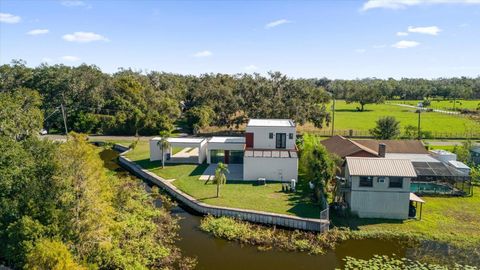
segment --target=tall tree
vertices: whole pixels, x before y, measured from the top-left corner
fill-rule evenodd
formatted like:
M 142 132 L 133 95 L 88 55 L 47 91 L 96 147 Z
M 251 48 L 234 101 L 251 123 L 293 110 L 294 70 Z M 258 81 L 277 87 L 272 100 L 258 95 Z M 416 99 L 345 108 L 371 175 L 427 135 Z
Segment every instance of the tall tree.
M 370 130 L 371 135 L 378 139 L 388 140 L 389 139 L 393 139 L 397 138 L 400 134 L 400 122 L 396 120 L 396 118 L 392 116 L 385 116 L 387 117 L 382 117 L 377 120 L 375 128 L 374 128 Z
M 25 88 L 20 88 L 12 91 L 0 92 L 0 136 L 6 136 L 16 140 L 21 140 L 31 136 L 37 135 L 43 125 L 43 114 L 40 108 L 41 102 L 41 98 L 38 92 Z
M 329 184 L 334 178 L 336 173 L 337 167 L 334 159 L 320 142 L 319 138 L 313 135 L 305 134 L 303 137 L 303 145 L 301 146 L 299 168 L 304 180 L 312 182 L 314 185 L 313 193 L 315 200 L 319 202 L 323 207 L 328 203 L 325 201 L 327 194 L 327 188 Z

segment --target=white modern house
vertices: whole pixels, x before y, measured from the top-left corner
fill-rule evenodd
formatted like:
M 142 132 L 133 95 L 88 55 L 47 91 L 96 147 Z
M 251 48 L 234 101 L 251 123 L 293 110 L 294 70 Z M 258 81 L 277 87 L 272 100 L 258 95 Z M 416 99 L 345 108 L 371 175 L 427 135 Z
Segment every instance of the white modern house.
M 235 169 L 240 166 L 240 175 L 243 171 L 243 180 L 257 180 L 262 177 L 268 180 L 289 182 L 293 179 L 298 180 L 298 155 L 296 147 L 296 127 L 293 121 L 288 119 L 251 119 L 248 123 L 246 128 L 245 137 L 219 137 L 203 138 L 199 137 L 191 138 L 169 138 L 167 139 L 170 144 L 170 148 L 165 151 L 166 163 L 188 163 L 201 164 L 205 162 L 209 164 L 216 164 L 220 162 L 227 164 L 235 164 Z M 156 137 L 150 140 L 150 161 L 162 160 L 161 148 L 157 145 L 161 138 Z M 183 149 L 177 153 L 173 154 L 173 147 L 182 147 Z
M 247 124 L 245 136 L 245 148 L 243 174 L 245 180 L 255 180 L 259 178 L 265 178 L 266 180 L 285 181 L 291 181 L 291 179 L 298 180 L 298 155 L 296 147 L 296 127 L 294 121 L 287 119 L 251 119 Z
M 417 175 L 411 161 L 407 159 L 393 159 L 362 157 L 346 157 L 345 176 L 346 183 L 343 191 L 346 202 L 349 204 L 352 212 L 362 218 L 373 218 L 406 219 L 409 217 L 409 211 L 410 201 L 421 202 L 419 198 L 410 191 L 410 187 L 411 179 L 416 177 Z

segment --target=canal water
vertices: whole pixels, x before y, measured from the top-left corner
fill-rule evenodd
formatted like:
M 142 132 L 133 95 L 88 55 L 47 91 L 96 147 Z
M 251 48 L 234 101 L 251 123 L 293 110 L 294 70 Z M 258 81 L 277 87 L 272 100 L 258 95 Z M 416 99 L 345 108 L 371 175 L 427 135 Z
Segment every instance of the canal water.
M 278 270 L 305 269 L 334 269 L 343 267 L 343 259 L 348 256 L 367 260 L 375 255 L 393 255 L 400 257 L 417 257 L 413 254 L 424 253 L 418 248 L 407 248 L 396 242 L 370 239 L 364 240 L 348 240 L 341 243 L 336 248 L 321 255 L 311 255 L 299 252 L 289 252 L 277 250 L 260 251 L 256 247 L 216 238 L 207 233 L 200 231 L 199 226 L 201 217 L 193 215 L 180 207 L 172 208 L 172 214 L 180 217 L 180 229 L 179 233 L 180 239 L 177 244 L 184 254 L 197 259 L 197 270 L 206 270 L 224 269 L 233 270 L 257 270 L 273 269 Z M 112 150 L 103 150 L 100 155 L 106 167 L 112 170 L 121 171 L 122 169 L 115 163 L 115 159 L 118 154 Z

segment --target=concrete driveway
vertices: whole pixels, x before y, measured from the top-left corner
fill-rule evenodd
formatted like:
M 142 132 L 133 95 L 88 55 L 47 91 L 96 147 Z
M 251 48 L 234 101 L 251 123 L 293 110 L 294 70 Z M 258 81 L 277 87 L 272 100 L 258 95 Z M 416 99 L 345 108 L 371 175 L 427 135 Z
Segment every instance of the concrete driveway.
M 228 181 L 229 180 L 243 180 L 243 164 L 228 164 L 229 173 L 226 176 Z M 215 170 L 217 166 L 217 164 L 210 164 L 203 173 L 200 177 L 199 180 L 212 180 L 215 174 Z

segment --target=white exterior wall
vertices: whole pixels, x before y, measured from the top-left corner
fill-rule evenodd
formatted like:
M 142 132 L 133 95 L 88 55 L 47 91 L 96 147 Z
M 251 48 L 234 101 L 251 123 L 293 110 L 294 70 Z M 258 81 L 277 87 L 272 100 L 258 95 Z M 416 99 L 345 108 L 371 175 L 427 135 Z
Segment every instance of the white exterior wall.
M 202 164 L 206 159 L 207 153 L 207 140 L 205 140 L 201 142 L 199 147 L 198 164 Z
M 244 157 L 243 172 L 244 180 L 256 180 L 259 178 L 265 178 L 268 180 L 285 181 L 289 181 L 292 179 L 298 180 L 298 158 L 274 158 Z
M 159 140 L 157 139 L 152 139 L 149 141 L 150 153 L 150 161 L 155 161 L 162 160 L 162 156 L 160 147 L 157 144 Z M 164 150 L 166 151 L 164 152 L 165 156 L 169 153 L 170 153 L 171 149 L 169 148 Z
M 377 218 L 400 219 L 408 219 L 409 205 L 410 185 L 411 179 L 409 178 L 403 178 L 403 188 L 388 188 L 389 180 L 386 176 L 384 183 L 378 182 L 378 177 L 374 177 L 373 182 L 373 187 L 359 187 L 360 176 L 348 176 L 348 170 L 346 174 L 351 184 L 351 192 L 346 197 L 352 212 L 357 214 L 361 218 Z
M 210 150 L 232 150 L 243 151 L 245 146 L 244 144 L 230 143 L 215 143 L 209 142 L 207 145 L 206 153 L 207 161 L 208 164 L 211 164 L 211 157 Z
M 286 133 L 286 149 L 295 149 L 296 135 L 296 127 L 289 127 L 267 126 L 266 127 L 260 126 L 246 126 L 246 132 L 250 133 L 254 133 L 254 143 L 253 148 L 262 149 L 276 149 L 276 143 L 275 145 L 276 140 L 275 133 Z M 269 139 L 269 133 L 274 133 L 273 139 Z M 293 139 L 289 139 L 289 133 L 293 133 Z
M 171 143 L 170 142 L 171 146 L 188 147 L 194 147 L 198 148 L 198 164 L 202 164 L 206 159 L 207 155 L 206 150 L 207 152 L 207 140 L 203 140 L 202 142 L 198 143 L 185 143 L 177 142 Z M 162 156 L 160 148 L 157 144 L 159 140 L 160 139 L 151 139 L 149 143 L 150 145 L 150 161 L 153 161 L 162 160 Z M 165 158 L 169 152 L 170 154 L 171 152 L 171 147 L 169 149 L 165 149 L 165 154 L 164 152 Z

